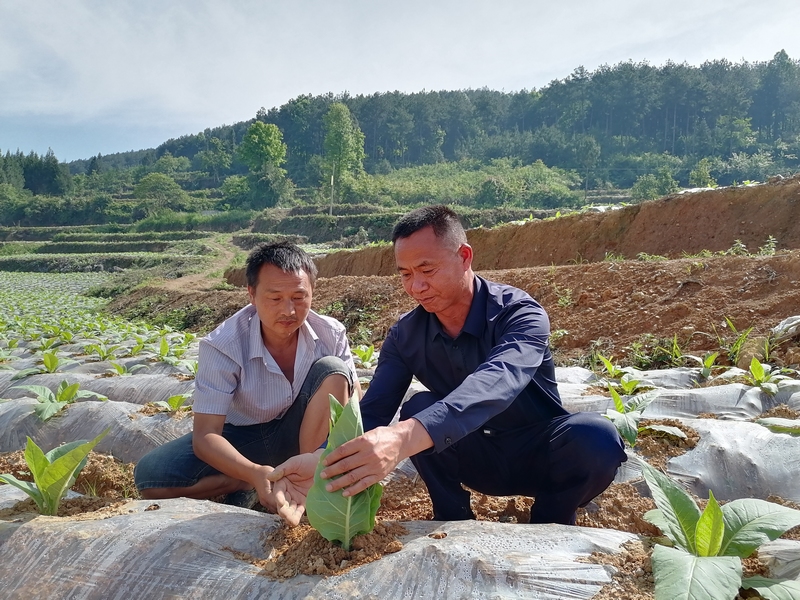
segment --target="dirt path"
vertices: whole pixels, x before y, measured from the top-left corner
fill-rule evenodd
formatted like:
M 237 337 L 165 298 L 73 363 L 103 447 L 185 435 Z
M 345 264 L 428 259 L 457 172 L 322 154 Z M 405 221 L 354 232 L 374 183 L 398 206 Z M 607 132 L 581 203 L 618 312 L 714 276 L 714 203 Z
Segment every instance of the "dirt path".
M 221 280 L 220 274 L 230 265 L 237 253 L 231 248 L 212 239 L 202 241 L 213 248 L 216 254 L 213 260 L 205 265 L 202 271 L 175 279 L 164 280 L 160 287 L 167 290 L 176 291 L 188 291 L 192 290 L 209 291 L 219 284 Z

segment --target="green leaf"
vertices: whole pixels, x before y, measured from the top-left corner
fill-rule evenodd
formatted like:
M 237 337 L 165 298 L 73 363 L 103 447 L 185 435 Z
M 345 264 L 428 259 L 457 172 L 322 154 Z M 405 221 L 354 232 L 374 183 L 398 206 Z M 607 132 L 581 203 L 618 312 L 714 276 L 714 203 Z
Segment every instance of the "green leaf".
M 647 392 L 634 396 L 627 401 L 626 406 L 626 411 L 634 411 L 643 412 L 659 395 L 659 390 L 652 390 Z
M 757 423 L 767 428 L 771 431 L 777 433 L 786 433 L 795 436 L 800 436 L 800 420 L 787 419 L 783 418 L 762 418 L 755 421 Z
M 760 382 L 764 380 L 765 376 L 765 371 L 764 367 L 756 357 L 753 357 L 749 369 L 751 374 L 756 382 Z
M 609 384 L 608 388 L 616 409 L 620 413 L 625 414 L 627 411 L 625 406 L 618 392 Z
M 37 486 L 44 497 L 47 512 L 43 511 L 43 514 L 53 515 L 57 513 L 59 502 L 74 481 L 77 474 L 85 464 L 89 453 L 107 434 L 109 429 L 105 431 L 91 441 L 80 443 L 67 451 L 51 452 L 51 456 L 55 457 L 38 477 L 34 474 Z
M 709 489 L 709 501 L 697 524 L 695 536 L 697 552 L 697 555 L 702 557 L 717 556 L 719 552 L 722 542 L 724 533 L 724 524 L 723 515 L 719 505 L 715 499 L 712 492 Z
M 621 413 L 610 408 L 604 415 L 610 419 L 617 429 L 620 434 L 632 447 L 635 446 L 638 434 L 638 423 L 641 418 L 641 413 L 637 412 Z
M 653 431 L 664 433 L 675 437 L 683 439 L 687 439 L 686 434 L 680 429 L 676 427 L 672 426 L 654 424 L 652 425 L 648 425 L 643 428 L 648 430 Z
M 740 585 L 742 573 L 741 561 L 735 557 L 698 557 L 680 550 L 658 545 L 654 547 L 651 560 L 655 582 L 655 600 L 730 600 L 736 597 Z
M 23 385 L 21 386 L 16 386 L 11 389 L 20 389 L 34 393 L 37 400 L 41 402 L 49 401 L 54 403 L 57 399 L 55 394 L 47 387 L 38 385 Z
M 796 580 L 775 580 L 757 576 L 742 579 L 741 587 L 745 589 L 753 589 L 759 593 L 761 597 L 767 600 L 797 600 L 800 596 L 800 581 Z
M 18 480 L 17 478 L 10 474 L 0 475 L 0 480 L 21 490 L 28 494 L 34 501 L 41 511 L 43 504 L 43 499 L 41 494 L 35 484 L 31 482 Z
M 12 377 L 12 380 L 17 380 L 22 379 L 31 375 L 39 374 L 44 372 L 44 369 L 39 367 L 30 368 L 18 371 L 18 373 Z
M 60 412 L 69 403 L 47 399 L 34 406 L 33 410 L 40 420 L 44 422 L 48 420 Z
M 788 530 L 800 524 L 800 511 L 762 500 L 756 499 L 738 499 L 725 504 L 722 508 L 723 517 L 725 522 L 725 533 L 719 555 L 734 556 L 744 558 L 749 556 L 762 544 L 776 539 Z
M 324 486 L 329 482 L 320 478 L 320 473 L 324 468 L 323 461 L 334 449 L 364 433 L 357 398 L 355 393 L 346 406 L 342 407 L 332 395 L 329 396 L 332 420 L 327 448 L 323 452 L 315 473 L 314 482 L 307 495 L 306 512 L 310 523 L 327 540 L 340 542 L 345 550 L 349 551 L 352 538 L 358 535 L 370 532 L 375 525 L 375 515 L 379 507 L 382 485 L 376 484 L 354 496 L 344 497 L 341 490 L 329 493 Z
M 80 386 L 79 383 L 68 384 L 67 380 L 63 380 L 59 386 L 58 391 L 56 396 L 59 402 L 63 402 L 70 403 L 75 397 Z
M 693 554 L 696 552 L 695 533 L 700 514 L 700 510 L 689 494 L 680 486 L 669 477 L 642 461 L 642 472 L 652 494 L 654 500 L 663 518 L 669 525 L 668 529 L 661 531 L 680 548 Z
M 159 351 L 159 355 L 162 357 L 166 357 L 169 353 L 169 345 L 167 340 L 166 337 L 162 337 L 160 343 Z
M 59 365 L 59 359 L 54 352 L 45 352 L 43 355 L 43 362 L 45 369 L 49 374 L 55 372 Z

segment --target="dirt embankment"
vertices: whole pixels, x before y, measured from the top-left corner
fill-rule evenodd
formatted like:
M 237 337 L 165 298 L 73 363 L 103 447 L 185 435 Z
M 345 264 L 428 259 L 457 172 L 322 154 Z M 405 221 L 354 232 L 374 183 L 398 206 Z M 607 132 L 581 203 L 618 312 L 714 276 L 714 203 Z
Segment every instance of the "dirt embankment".
M 606 212 L 573 214 L 553 219 L 534 221 L 520 225 L 507 225 L 491 229 L 473 229 L 466 232 L 475 252 L 475 270 L 506 269 L 600 261 L 609 253 L 631 259 L 642 253 L 676 258 L 704 250 L 722 251 L 730 248 L 738 239 L 752 252 L 763 246 L 770 235 L 776 238 L 779 249 L 800 249 L 800 176 L 768 184 L 686 193 Z M 317 260 L 320 277 L 332 277 L 342 275 L 392 275 L 395 271 L 392 247 L 387 246 L 332 253 Z

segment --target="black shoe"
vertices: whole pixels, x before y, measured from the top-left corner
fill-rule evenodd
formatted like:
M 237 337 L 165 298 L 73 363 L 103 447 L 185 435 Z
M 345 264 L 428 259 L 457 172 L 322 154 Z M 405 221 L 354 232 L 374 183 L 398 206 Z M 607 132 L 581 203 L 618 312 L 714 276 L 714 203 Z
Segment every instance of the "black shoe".
M 258 493 L 253 489 L 248 490 L 240 490 L 229 494 L 224 497 L 222 501 L 223 504 L 250 509 L 254 509 L 259 503 Z

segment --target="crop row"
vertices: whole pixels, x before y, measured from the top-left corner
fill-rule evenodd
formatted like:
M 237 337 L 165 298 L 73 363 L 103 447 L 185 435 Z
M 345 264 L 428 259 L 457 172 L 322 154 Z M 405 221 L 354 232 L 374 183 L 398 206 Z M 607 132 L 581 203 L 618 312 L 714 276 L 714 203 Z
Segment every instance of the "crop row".
M 167 264 L 176 270 L 189 271 L 198 267 L 203 259 L 197 256 L 188 256 L 184 254 L 171 254 L 156 252 L 128 252 L 122 253 L 51 254 L 53 255 L 29 254 L 6 256 L 0 256 L 0 271 L 6 271 L 48 273 L 64 273 L 86 271 L 109 271 L 118 268 L 124 269 L 131 268 L 150 268 Z

